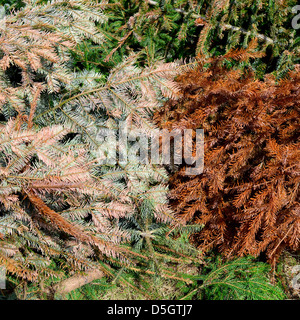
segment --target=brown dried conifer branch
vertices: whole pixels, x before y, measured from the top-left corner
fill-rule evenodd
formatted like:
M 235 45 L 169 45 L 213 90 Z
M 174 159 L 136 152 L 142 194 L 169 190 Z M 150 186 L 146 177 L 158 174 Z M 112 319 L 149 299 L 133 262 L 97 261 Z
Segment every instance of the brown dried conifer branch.
M 177 213 L 177 217 L 184 222 L 191 221 L 206 225 L 194 240 L 203 249 L 208 250 L 215 247 L 228 256 L 249 254 L 257 256 L 264 252 L 269 260 L 275 262 L 283 249 L 299 251 L 300 247 L 299 160 L 300 154 L 299 129 L 300 79 L 298 69 L 290 72 L 288 77 L 277 82 L 268 74 L 263 82 L 255 79 L 253 72 L 225 67 L 224 60 L 246 61 L 261 56 L 260 52 L 255 51 L 254 41 L 247 50 L 242 49 L 232 50 L 222 57 L 211 58 L 207 61 L 199 56 L 199 68 L 185 73 L 177 78 L 183 97 L 177 101 L 170 99 L 162 110 L 157 111 L 155 119 L 161 128 L 174 129 L 194 129 L 203 128 L 205 133 L 204 172 L 197 176 L 185 176 L 186 165 L 182 165 L 179 170 L 173 174 L 170 180 L 171 189 L 170 196 L 173 208 Z

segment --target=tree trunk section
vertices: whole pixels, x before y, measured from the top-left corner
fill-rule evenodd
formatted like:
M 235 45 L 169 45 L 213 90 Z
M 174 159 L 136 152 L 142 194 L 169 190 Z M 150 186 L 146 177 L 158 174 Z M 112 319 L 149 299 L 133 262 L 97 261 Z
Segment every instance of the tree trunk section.
M 89 283 L 93 281 L 101 278 L 105 276 L 105 274 L 103 271 L 94 269 L 92 270 L 86 271 L 85 274 L 76 274 L 67 279 L 64 280 L 58 283 L 51 287 L 46 289 L 46 293 L 48 297 L 48 299 L 54 299 L 55 295 L 64 295 Z

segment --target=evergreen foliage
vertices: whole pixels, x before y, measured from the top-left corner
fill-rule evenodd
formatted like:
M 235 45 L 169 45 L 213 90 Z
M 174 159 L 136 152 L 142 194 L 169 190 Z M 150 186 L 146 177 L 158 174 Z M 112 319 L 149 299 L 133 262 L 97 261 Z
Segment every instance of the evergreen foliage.
M 79 68 L 95 68 L 104 72 L 120 62 L 127 56 L 133 52 L 142 52 L 139 62 L 142 65 L 148 64 L 162 57 L 170 62 L 176 59 L 190 59 L 199 54 L 209 56 L 221 55 L 233 48 L 247 48 L 250 42 L 254 39 L 258 40 L 258 50 L 267 54 L 262 58 L 245 64 L 252 67 L 256 72 L 256 76 L 262 78 L 264 74 L 274 72 L 278 78 L 284 76 L 299 60 L 299 33 L 292 28 L 291 22 L 294 15 L 292 8 L 297 4 L 297 0 L 269 1 L 216 0 L 212 1 L 162 0 L 153 1 L 135 0 L 110 0 L 105 10 L 108 17 L 108 22 L 98 27 L 106 36 L 106 45 L 97 45 L 87 41 L 81 45 L 82 54 L 77 57 Z
M 237 259 L 228 263 L 224 263 L 220 257 L 216 256 L 206 261 L 206 266 L 201 269 L 201 276 L 191 268 L 189 272 L 194 274 L 190 276 L 194 280 L 192 284 L 187 284 L 183 281 L 169 280 L 158 278 L 152 278 L 151 286 L 149 286 L 150 279 L 139 279 L 140 291 L 133 290 L 130 286 L 122 285 L 118 281 L 110 282 L 102 280 L 90 286 L 83 287 L 79 290 L 70 293 L 70 299 L 81 300 L 92 300 L 123 299 L 127 300 L 146 299 L 150 297 L 151 299 L 186 300 L 196 299 L 203 300 L 280 300 L 286 298 L 282 288 L 276 284 L 271 284 L 269 277 L 270 267 L 266 264 L 256 261 L 251 257 Z M 147 294 L 141 290 L 147 290 Z M 132 275 L 127 275 L 127 277 L 132 277 Z
M 194 129 L 202 124 L 213 131 L 216 146 L 220 138 L 220 127 L 227 118 L 233 120 L 236 126 L 233 135 L 239 132 L 240 153 L 223 153 L 222 165 L 231 168 L 229 186 L 233 183 L 237 194 L 225 193 L 230 204 L 243 187 L 233 182 L 251 183 L 243 178 L 254 168 L 258 185 L 270 176 L 277 179 L 266 192 L 266 200 L 257 199 L 262 211 L 269 207 L 270 222 L 262 235 L 276 231 L 261 244 L 251 241 L 235 244 L 233 253 L 257 254 L 267 248 L 271 258 L 278 255 L 283 248 L 297 249 L 299 245 L 298 205 L 296 201 L 297 163 L 296 127 L 299 79 L 296 72 L 289 74 L 291 80 L 283 80 L 277 85 L 272 75 L 264 83 L 255 81 L 248 67 L 253 66 L 257 78 L 274 71 L 274 77 L 282 77 L 299 62 L 299 51 L 296 31 L 291 29 L 289 11 L 296 1 L 250 1 L 247 6 L 243 1 L 129 0 L 114 1 L 62 0 L 0 1 L 1 14 L 7 13 L 0 23 L 0 265 L 6 267 L 8 290 L 0 291 L 0 299 L 139 299 L 284 299 L 285 295 L 274 279 L 270 279 L 268 265 L 249 256 L 227 262 L 211 253 L 206 257 L 194 244 L 201 234 L 206 234 L 205 243 L 216 237 L 216 244 L 223 246 L 227 240 L 227 224 L 243 222 L 230 214 L 220 228 L 214 209 L 218 205 L 220 215 L 225 217 L 228 209 L 218 195 L 221 176 L 210 176 L 206 196 L 209 200 L 211 220 L 198 218 L 199 206 L 191 202 L 191 194 L 181 203 L 186 183 L 195 182 L 199 191 L 197 178 L 188 182 L 178 172 L 171 179 L 172 192 L 176 199 L 170 207 L 168 196 L 168 168 L 150 163 L 141 163 L 132 143 L 127 141 L 124 147 L 131 156 L 128 164 L 118 160 L 122 150 L 119 144 L 116 161 L 103 162 L 113 145 L 102 138 L 107 129 L 115 130 L 114 138 L 120 138 L 120 126 L 125 124 L 130 130 L 139 130 L 148 139 L 157 127 L 184 127 L 191 123 Z M 245 169 L 249 149 L 244 136 L 249 138 L 261 163 L 253 162 Z M 258 113 L 250 125 L 238 112 Z M 206 170 L 217 169 L 213 148 L 207 155 L 213 156 Z M 249 211 L 245 219 L 253 219 L 253 213 L 246 200 L 239 206 Z M 237 235 L 242 242 L 248 223 Z M 214 59 L 208 58 L 229 51 L 225 56 Z M 174 216 L 186 206 L 189 212 Z M 279 172 L 278 166 L 284 162 L 286 170 Z M 267 135 L 259 140 L 256 130 Z M 200 88 L 209 94 L 202 98 Z M 258 171 L 265 163 L 271 166 Z M 248 110 L 245 104 L 252 104 L 253 109 Z M 238 162 L 238 173 L 232 169 Z M 265 118 L 272 124 L 270 131 Z

